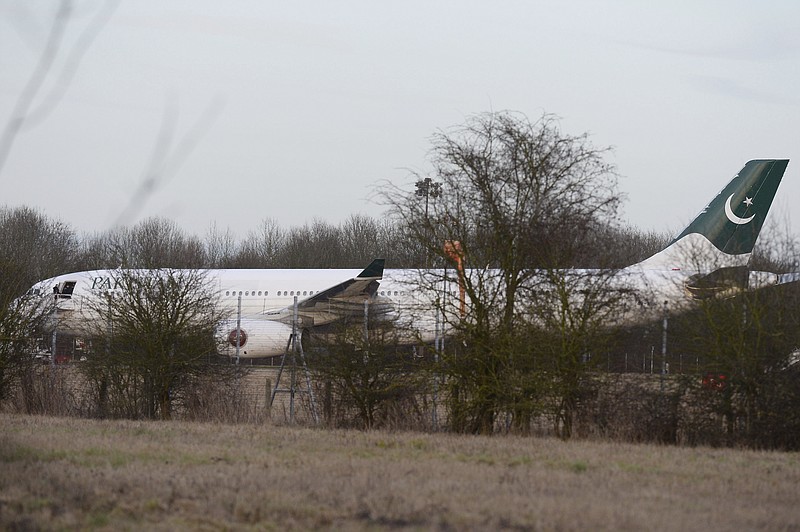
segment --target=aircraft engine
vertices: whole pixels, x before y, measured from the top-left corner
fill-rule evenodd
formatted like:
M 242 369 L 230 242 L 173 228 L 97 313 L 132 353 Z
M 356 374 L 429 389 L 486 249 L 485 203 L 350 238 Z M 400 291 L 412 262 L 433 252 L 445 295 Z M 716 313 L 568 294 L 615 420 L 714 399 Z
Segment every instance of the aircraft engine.
M 292 331 L 292 326 L 280 322 L 265 320 L 248 320 L 242 319 L 239 334 L 239 358 L 263 358 L 285 354 Z M 235 321 L 227 322 L 219 327 L 219 334 L 224 335 L 225 345 L 222 355 L 236 356 L 237 329 Z

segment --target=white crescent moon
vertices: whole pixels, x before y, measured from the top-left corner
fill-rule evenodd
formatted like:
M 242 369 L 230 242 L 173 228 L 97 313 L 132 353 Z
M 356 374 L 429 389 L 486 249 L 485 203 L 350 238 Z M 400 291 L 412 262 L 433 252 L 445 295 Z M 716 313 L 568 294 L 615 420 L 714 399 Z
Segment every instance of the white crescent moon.
M 725 213 L 728 220 L 735 224 L 740 225 L 746 224 L 753 220 L 755 214 L 747 218 L 741 218 L 735 215 L 732 210 L 730 203 L 732 199 L 734 194 L 731 194 L 725 204 Z

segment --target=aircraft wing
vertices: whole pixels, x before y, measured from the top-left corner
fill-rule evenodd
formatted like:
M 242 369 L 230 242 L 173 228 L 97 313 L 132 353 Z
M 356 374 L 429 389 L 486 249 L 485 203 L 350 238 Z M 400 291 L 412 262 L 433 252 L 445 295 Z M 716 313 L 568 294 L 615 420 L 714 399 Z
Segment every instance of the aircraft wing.
M 297 302 L 298 313 L 304 326 L 315 326 L 329 324 L 348 317 L 362 316 L 364 311 L 364 302 L 375 296 L 383 274 L 385 259 L 375 259 L 371 264 L 355 277 L 318 292 L 312 296 Z M 276 312 L 268 312 L 265 318 L 290 323 L 294 313 L 293 304 Z
M 300 311 L 319 308 L 319 304 L 326 305 L 336 301 L 353 303 L 357 302 L 362 303 L 366 299 L 374 296 L 377 290 L 383 274 L 385 259 L 376 259 L 357 276 L 318 293 L 298 303 L 298 307 Z

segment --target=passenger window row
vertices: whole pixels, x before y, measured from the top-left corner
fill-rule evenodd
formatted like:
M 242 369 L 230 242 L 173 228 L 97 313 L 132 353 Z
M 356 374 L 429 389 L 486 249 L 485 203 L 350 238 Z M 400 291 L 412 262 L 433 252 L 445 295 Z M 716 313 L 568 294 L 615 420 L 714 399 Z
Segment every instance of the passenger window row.
M 231 291 L 229 290 L 225 292 L 225 296 L 268 296 L 270 291 L 240 291 Z M 295 291 L 278 291 L 275 296 L 285 296 L 304 295 L 302 296 L 312 295 L 316 292 L 312 291 Z

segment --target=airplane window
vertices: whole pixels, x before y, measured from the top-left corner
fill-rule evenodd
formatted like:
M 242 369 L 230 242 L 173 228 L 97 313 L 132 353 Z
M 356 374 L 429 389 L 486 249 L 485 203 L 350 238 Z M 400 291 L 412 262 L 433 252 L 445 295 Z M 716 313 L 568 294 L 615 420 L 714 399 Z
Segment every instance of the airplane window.
M 264 293 L 265 296 L 268 296 L 269 294 L 268 290 L 267 292 L 266 290 Z
M 248 296 L 249 295 L 249 291 L 245 291 L 245 296 Z
M 228 296 L 230 295 L 230 292 L 228 291 L 226 291 L 225 295 Z
M 281 291 L 278 291 L 277 294 L 277 296 L 281 296 Z
M 398 291 L 395 291 L 394 294 L 396 296 L 398 296 Z
M 294 295 L 294 291 L 291 291 L 290 294 L 291 295 L 293 296 Z
M 239 291 L 238 295 L 241 296 L 242 295 L 242 291 Z
M 304 296 L 307 295 L 307 291 L 303 291 L 303 294 Z
M 258 296 L 261 296 L 262 295 L 262 291 L 258 291 Z

